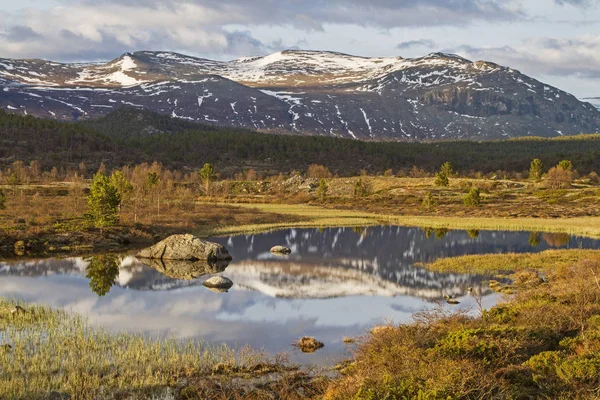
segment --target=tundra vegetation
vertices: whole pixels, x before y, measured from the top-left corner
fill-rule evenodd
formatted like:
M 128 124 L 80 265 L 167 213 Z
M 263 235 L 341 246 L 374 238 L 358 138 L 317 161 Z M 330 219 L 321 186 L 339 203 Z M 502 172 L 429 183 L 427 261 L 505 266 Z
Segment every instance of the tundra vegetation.
M 368 143 L 319 137 L 276 136 L 230 129 L 193 125 L 150 114 L 125 110 L 102 120 L 68 124 L 0 113 L 0 177 L 0 255 L 72 254 L 144 246 L 174 233 L 210 234 L 251 232 L 291 226 L 360 226 L 383 224 L 422 226 L 429 237 L 443 238 L 451 228 L 465 229 L 475 238 L 481 229 L 529 230 L 532 247 L 543 241 L 558 247 L 572 234 L 600 237 L 600 161 L 600 135 L 550 139 L 532 138 L 494 142 L 400 143 Z M 439 260 L 427 268 L 452 272 L 497 270 L 512 283 L 490 282 L 506 301 L 476 316 L 440 310 L 418 315 L 414 324 L 387 327 L 348 341 L 354 355 L 339 367 L 339 375 L 299 369 L 280 358 L 271 359 L 251 350 L 238 351 L 196 343 L 163 342 L 130 335 L 114 335 L 88 327 L 84 319 L 64 312 L 0 299 L 0 398 L 48 398 L 50 391 L 70 394 L 73 398 L 295 398 L 364 399 L 395 398 L 598 398 L 600 367 L 600 283 L 600 256 L 593 251 L 571 250 L 527 255 L 495 255 Z M 86 272 L 93 290 L 102 296 L 114 282 L 116 261 L 109 256 L 93 256 Z M 146 135 L 148 124 L 157 127 L 155 134 Z

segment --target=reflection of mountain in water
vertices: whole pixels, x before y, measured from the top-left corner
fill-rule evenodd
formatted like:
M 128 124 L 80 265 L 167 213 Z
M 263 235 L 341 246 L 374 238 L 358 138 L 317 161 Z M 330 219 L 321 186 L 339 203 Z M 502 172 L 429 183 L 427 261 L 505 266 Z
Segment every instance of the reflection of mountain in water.
M 440 298 L 446 294 L 455 295 L 464 293 L 468 287 L 480 288 L 483 277 L 477 276 L 433 273 L 413 265 L 418 262 L 431 262 L 438 258 L 470 254 L 543 251 L 551 247 L 563 246 L 593 248 L 600 247 L 597 240 L 577 238 L 554 240 L 553 234 L 543 234 L 544 241 L 533 246 L 529 243 L 530 233 L 526 232 L 485 231 L 478 233 L 462 231 L 450 231 L 436 237 L 419 228 L 382 226 L 361 229 L 343 228 L 315 229 L 294 229 L 270 232 L 265 234 L 212 238 L 229 248 L 234 260 L 226 272 L 239 284 L 277 297 L 327 297 L 358 294 L 391 295 L 409 294 L 425 298 Z M 292 255 L 280 259 L 270 254 L 269 249 L 278 243 L 292 248 Z
M 227 247 L 235 260 L 225 270 L 224 274 L 229 277 L 240 287 L 259 291 L 271 296 L 290 298 L 323 298 L 356 295 L 390 296 L 409 295 L 429 299 L 439 299 L 446 295 L 461 295 L 469 287 L 486 291 L 480 276 L 435 273 L 413 266 L 417 262 L 431 262 L 438 258 L 468 254 L 541 251 L 553 246 L 600 248 L 599 241 L 590 239 L 558 237 L 546 234 L 533 236 L 524 232 L 498 232 L 482 231 L 478 236 L 462 231 L 451 231 L 441 238 L 429 237 L 423 229 L 384 226 L 357 230 L 349 228 L 311 229 L 291 229 L 256 235 L 245 235 L 212 239 Z M 202 275 L 220 272 L 226 266 L 156 265 L 152 269 L 132 256 L 122 256 L 120 260 L 118 274 L 114 280 L 115 285 L 136 290 L 169 290 L 200 285 L 204 279 L 195 279 Z M 0 276 L 35 276 L 70 275 L 86 278 L 89 262 L 81 258 L 68 258 L 0 263 Z M 285 244 L 293 250 L 292 255 L 283 258 L 272 255 L 269 251 L 274 244 Z
M 375 296 L 386 296 L 390 297 L 402 295 L 439 300 L 445 295 L 459 296 L 466 293 L 468 287 L 473 287 L 476 292 L 484 294 L 490 292 L 479 276 L 447 274 L 435 274 L 420 268 L 410 269 L 411 278 L 405 279 L 413 285 L 406 285 L 401 282 L 394 282 L 383 279 L 376 274 L 366 273 L 358 269 L 323 266 L 292 261 L 268 260 L 264 261 L 247 261 L 235 263 L 227 269 L 227 275 L 242 287 L 259 291 L 272 297 L 289 298 L 327 298 L 362 295 Z

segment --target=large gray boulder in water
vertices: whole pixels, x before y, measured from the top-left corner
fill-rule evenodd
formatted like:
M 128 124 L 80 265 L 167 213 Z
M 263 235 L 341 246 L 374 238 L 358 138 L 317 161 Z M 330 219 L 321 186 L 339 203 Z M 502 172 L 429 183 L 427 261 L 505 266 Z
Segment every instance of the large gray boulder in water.
M 204 240 L 190 234 L 183 234 L 179 235 L 173 235 L 148 248 L 141 251 L 135 256 L 139 258 L 169 260 L 205 261 L 212 263 L 219 261 L 228 261 L 232 259 L 226 248 L 220 244 Z

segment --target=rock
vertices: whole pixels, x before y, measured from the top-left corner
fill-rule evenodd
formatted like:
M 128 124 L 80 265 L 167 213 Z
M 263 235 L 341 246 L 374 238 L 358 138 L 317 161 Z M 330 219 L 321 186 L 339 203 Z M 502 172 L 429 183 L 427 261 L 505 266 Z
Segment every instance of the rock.
M 210 262 L 206 261 L 165 260 L 163 259 L 142 259 L 143 263 L 153 268 L 163 274 L 171 278 L 181 280 L 190 280 L 195 279 L 203 275 L 219 273 L 225 270 L 229 264 L 229 260 L 219 260 Z
M 294 344 L 294 345 L 302 351 L 302 352 L 307 353 L 312 353 L 321 348 L 324 347 L 324 344 L 313 337 L 304 337 L 300 339 Z
M 203 240 L 190 234 L 185 234 L 181 235 L 173 235 L 148 248 L 141 251 L 136 255 L 139 258 L 169 260 L 177 260 L 198 261 L 215 262 L 220 260 L 224 260 L 228 261 L 232 259 L 226 248 L 219 244 Z
M 233 286 L 233 282 L 228 278 L 220 276 L 215 276 L 211 278 L 210 278 L 203 283 L 204 286 L 210 289 L 228 290 L 229 289 Z
M 291 249 L 287 247 L 279 245 L 278 245 L 271 248 L 271 253 L 281 255 L 286 255 L 291 254 Z

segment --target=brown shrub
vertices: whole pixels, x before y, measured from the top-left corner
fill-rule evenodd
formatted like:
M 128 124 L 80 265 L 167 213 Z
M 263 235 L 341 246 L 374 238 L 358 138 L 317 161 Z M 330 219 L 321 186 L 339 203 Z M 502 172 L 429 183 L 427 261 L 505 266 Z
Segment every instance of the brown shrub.
M 326 167 L 322 165 L 316 164 L 311 164 L 308 168 L 307 173 L 307 177 L 310 178 L 330 178 L 333 176 L 329 169 Z
M 552 167 L 548 172 L 546 176 L 546 186 L 547 186 L 553 189 L 561 189 L 570 187 L 573 179 L 573 172 L 570 170 L 564 169 L 560 167 Z

